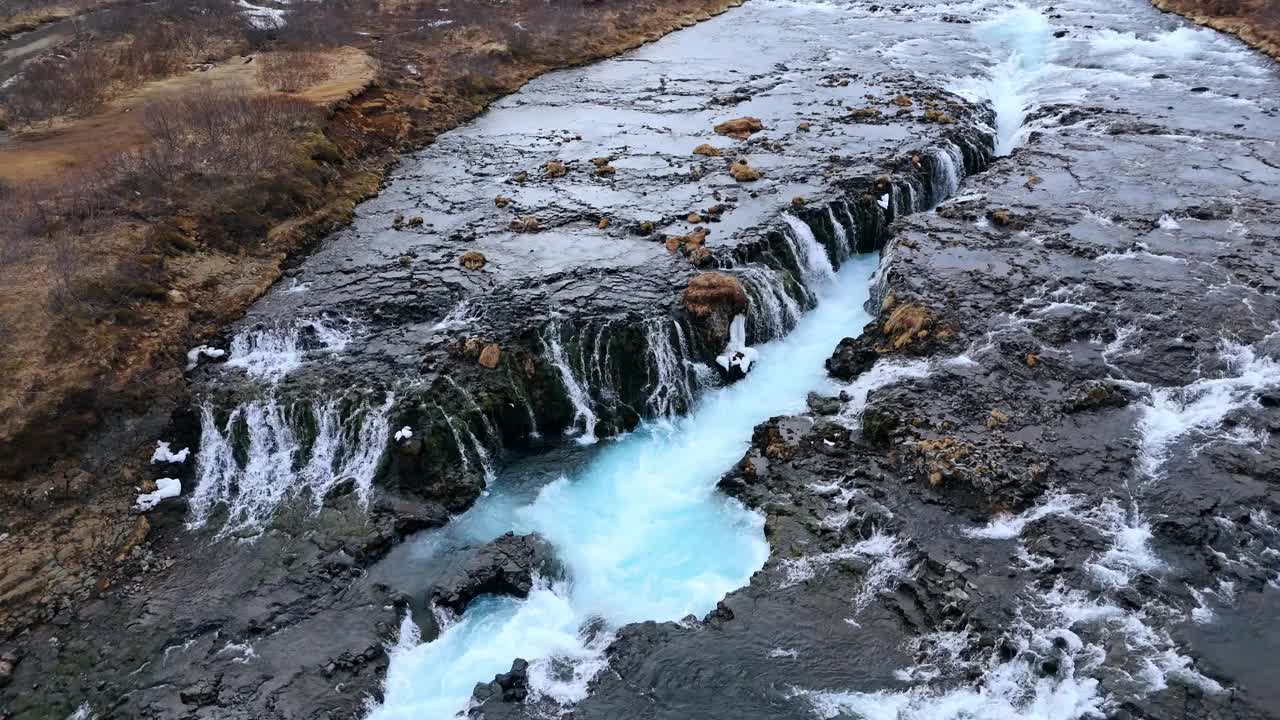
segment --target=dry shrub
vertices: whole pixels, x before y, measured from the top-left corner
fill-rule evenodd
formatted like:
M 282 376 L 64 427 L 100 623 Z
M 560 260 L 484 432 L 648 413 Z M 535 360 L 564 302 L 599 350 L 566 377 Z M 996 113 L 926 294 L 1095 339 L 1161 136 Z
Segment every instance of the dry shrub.
M 191 175 L 249 175 L 274 166 L 289 146 L 288 136 L 298 130 L 314 127 L 319 119 L 316 108 L 305 101 L 279 96 L 252 96 L 242 88 L 209 85 L 177 98 L 155 101 L 144 108 L 143 123 L 149 138 L 142 148 L 120 159 L 125 175 L 142 188 L 158 189 L 180 177 Z
M 291 49 L 330 48 L 351 43 L 357 40 L 354 29 L 362 24 L 371 4 L 365 0 L 325 0 L 325 2 L 296 2 L 289 5 L 288 22 L 276 31 L 276 37 L 281 45 Z
M 231 49 L 243 43 L 243 21 L 233 3 L 216 0 L 163 0 L 155 5 L 123 5 L 106 14 L 92 32 L 82 32 L 66 44 L 27 63 L 15 81 L 0 93 L 0 105 L 5 106 L 10 123 L 29 126 L 70 114 L 87 114 L 97 109 L 112 93 L 182 71 L 188 64 L 207 61 L 228 55 Z
M 257 76 L 260 83 L 271 90 L 288 93 L 293 93 L 323 82 L 329 78 L 333 69 L 333 60 L 327 53 L 303 50 L 270 52 L 257 57 Z

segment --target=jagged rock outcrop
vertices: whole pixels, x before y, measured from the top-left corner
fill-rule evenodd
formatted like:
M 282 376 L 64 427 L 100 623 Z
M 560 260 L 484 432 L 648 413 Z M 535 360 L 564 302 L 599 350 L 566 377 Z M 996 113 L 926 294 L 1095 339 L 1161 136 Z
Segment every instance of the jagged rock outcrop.
M 475 597 L 487 594 L 498 594 L 524 598 L 532 590 L 536 578 L 555 579 L 562 572 L 551 545 L 538 535 L 519 535 L 509 532 L 492 542 L 468 551 L 467 558 L 450 573 L 437 581 L 429 596 L 431 603 L 460 614 Z

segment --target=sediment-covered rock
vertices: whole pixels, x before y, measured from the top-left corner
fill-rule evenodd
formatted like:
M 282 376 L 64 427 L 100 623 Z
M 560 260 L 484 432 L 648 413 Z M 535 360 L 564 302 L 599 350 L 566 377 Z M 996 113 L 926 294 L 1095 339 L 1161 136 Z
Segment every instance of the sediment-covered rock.
M 715 126 L 714 130 L 717 134 L 729 136 L 739 140 L 746 139 L 755 133 L 762 131 L 765 127 L 759 118 L 747 116 L 723 122 Z
M 740 282 L 733 276 L 717 272 L 705 272 L 692 278 L 681 297 L 682 306 L 692 319 L 709 346 L 719 348 L 727 342 L 731 323 L 734 317 L 745 312 L 748 305 L 747 296 Z

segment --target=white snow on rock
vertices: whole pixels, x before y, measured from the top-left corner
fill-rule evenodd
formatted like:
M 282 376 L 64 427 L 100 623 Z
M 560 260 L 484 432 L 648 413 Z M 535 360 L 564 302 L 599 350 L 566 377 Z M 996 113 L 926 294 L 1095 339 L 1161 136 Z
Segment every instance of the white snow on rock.
M 171 450 L 170 443 L 163 441 L 157 441 L 157 448 L 153 454 L 150 462 L 154 464 L 157 463 L 185 463 L 190 454 L 190 448 L 185 448 L 176 452 Z
M 140 511 L 150 511 L 164 499 L 178 496 L 181 492 L 181 481 L 174 478 L 161 478 L 156 481 L 157 488 L 154 492 L 142 494 L 138 496 L 135 507 Z
M 254 5 L 244 0 L 238 0 L 237 5 L 242 9 L 250 24 L 261 29 L 268 29 L 279 28 L 285 26 L 284 11 L 279 9 Z
M 190 350 L 187 354 L 188 361 L 186 369 L 189 371 L 194 369 L 199 365 L 201 357 L 220 358 L 226 355 L 226 351 L 204 345 L 202 345 Z
M 744 375 L 748 372 L 758 355 L 756 350 L 746 346 L 745 315 L 739 314 L 733 320 L 730 327 L 730 338 L 723 353 L 717 357 L 717 363 L 727 371 L 735 367 L 739 368 Z

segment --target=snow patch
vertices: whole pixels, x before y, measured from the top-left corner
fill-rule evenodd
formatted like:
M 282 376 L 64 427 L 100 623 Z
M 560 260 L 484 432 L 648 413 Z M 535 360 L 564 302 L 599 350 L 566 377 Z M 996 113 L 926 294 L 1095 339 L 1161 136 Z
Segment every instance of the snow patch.
M 169 442 L 161 441 L 157 441 L 157 448 L 154 452 L 150 461 L 152 464 L 159 463 L 185 463 L 190 454 L 190 448 L 184 448 L 176 453 L 171 450 Z
M 176 497 L 181 494 L 181 483 L 178 479 L 168 478 L 161 478 L 156 481 L 157 488 L 154 492 L 141 494 L 137 498 L 135 505 L 136 509 L 143 512 L 151 510 L 163 500 L 167 498 Z

